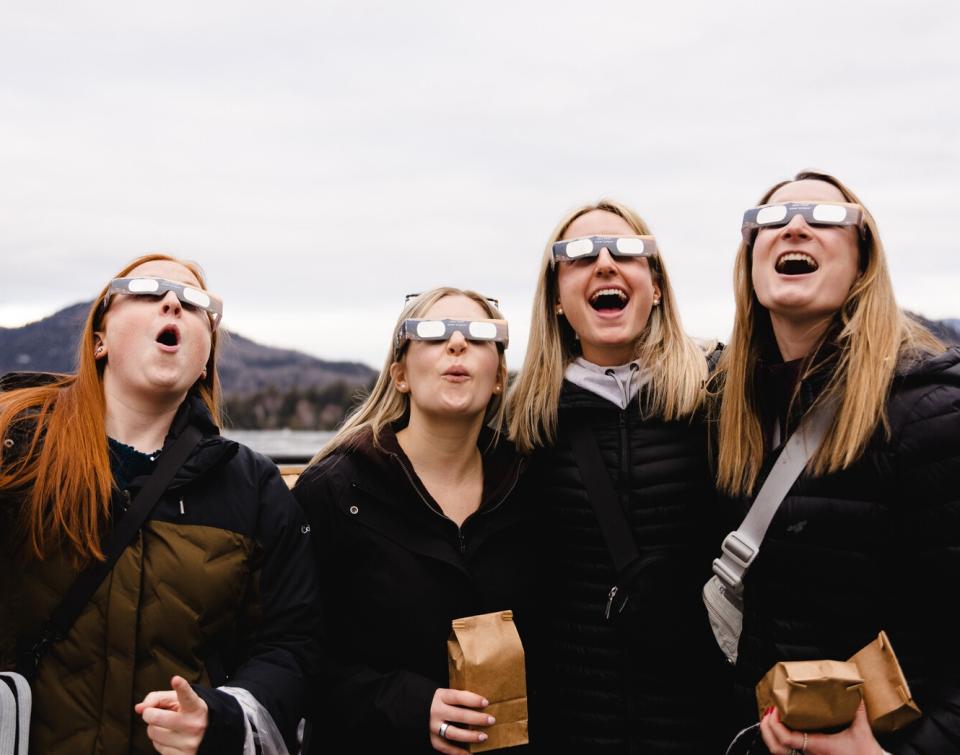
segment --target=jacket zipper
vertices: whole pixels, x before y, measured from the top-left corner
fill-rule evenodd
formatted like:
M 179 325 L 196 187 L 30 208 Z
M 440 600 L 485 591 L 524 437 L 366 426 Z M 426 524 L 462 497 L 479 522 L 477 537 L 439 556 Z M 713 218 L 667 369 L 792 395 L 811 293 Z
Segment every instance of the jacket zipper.
M 426 507 L 434 514 L 447 521 L 454 522 L 450 518 L 435 509 L 423 495 L 415 483 L 413 476 L 406 466 L 396 454 L 391 454 L 404 472 L 410 484 Z M 519 468 L 514 470 L 513 478 L 509 486 L 496 504 L 478 514 L 488 514 L 500 507 L 513 491 L 519 481 Z M 459 552 L 463 555 L 466 551 L 466 543 L 463 528 L 470 519 L 479 513 L 475 512 L 465 519 L 462 525 L 457 527 Z

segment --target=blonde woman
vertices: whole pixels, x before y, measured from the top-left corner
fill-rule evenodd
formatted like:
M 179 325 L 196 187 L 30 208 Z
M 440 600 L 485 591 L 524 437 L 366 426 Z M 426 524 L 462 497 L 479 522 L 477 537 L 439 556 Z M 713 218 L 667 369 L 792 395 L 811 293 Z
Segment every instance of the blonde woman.
M 729 529 L 737 527 L 779 449 L 809 409 L 830 401 L 838 406 L 829 432 L 778 510 L 744 582 L 745 615 L 736 670 L 742 725 L 757 720 L 753 686 L 776 661 L 847 658 L 886 630 L 924 717 L 897 734 L 874 738 L 862 708 L 851 726 L 838 734 L 805 734 L 787 730 L 773 710 L 759 724 L 763 740 L 774 755 L 804 750 L 807 754 L 960 753 L 960 666 L 956 622 L 945 620 L 944 611 L 960 580 L 960 352 L 945 347 L 897 307 L 877 226 L 870 212 L 846 186 L 831 175 L 805 172 L 764 192 L 757 208 L 746 211 L 734 275 L 737 309 L 731 343 L 720 360 L 718 487 L 734 499 Z
M 419 295 L 404 309 L 392 332 L 387 359 L 372 392 L 301 476 L 294 491 L 312 523 L 319 566 L 328 663 L 313 700 L 313 751 L 326 753 L 421 752 L 466 753 L 466 744 L 484 742 L 492 717 L 483 710 L 489 703 L 471 690 L 448 689 L 447 642 L 453 618 L 513 609 L 522 635 L 534 570 L 530 541 L 530 513 L 518 493 L 522 460 L 502 434 L 508 327 L 494 304 L 476 293 L 440 287 Z
M 510 434 L 521 451 L 533 456 L 529 478 L 533 489 L 549 578 L 543 606 L 544 724 L 556 752 L 601 753 L 708 753 L 720 746 L 720 724 L 705 727 L 702 720 L 722 707 L 722 662 L 703 617 L 699 593 L 713 558 L 714 497 L 705 448 L 705 430 L 698 418 L 708 366 L 703 349 L 684 334 L 664 262 L 648 227 L 634 211 L 614 201 L 603 201 L 568 213 L 550 236 L 541 263 L 526 360 L 510 399 Z M 596 476 L 608 482 L 640 558 L 631 568 L 620 571 L 602 531 L 579 446 L 584 440 L 599 447 L 603 465 Z

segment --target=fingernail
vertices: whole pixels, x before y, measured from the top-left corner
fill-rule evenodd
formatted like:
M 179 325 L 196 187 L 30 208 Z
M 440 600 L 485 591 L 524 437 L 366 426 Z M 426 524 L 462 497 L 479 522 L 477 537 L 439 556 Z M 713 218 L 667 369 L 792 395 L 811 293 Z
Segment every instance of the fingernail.
M 483 699 L 482 700 L 482 706 L 486 707 L 487 706 L 489 705 L 489 701 L 485 698 Z
M 481 743 L 487 740 L 488 737 L 489 736 L 483 733 L 480 733 L 478 739 Z
M 488 725 L 494 725 L 496 721 L 495 717 L 491 716 L 488 716 Z

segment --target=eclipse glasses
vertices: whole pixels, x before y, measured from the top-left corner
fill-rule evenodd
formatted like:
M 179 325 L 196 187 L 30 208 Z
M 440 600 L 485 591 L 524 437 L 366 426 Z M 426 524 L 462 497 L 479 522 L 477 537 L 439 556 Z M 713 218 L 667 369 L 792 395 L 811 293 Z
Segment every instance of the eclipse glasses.
M 641 257 L 650 257 L 658 253 L 655 237 L 651 235 L 631 236 L 610 237 L 594 236 L 568 240 L 557 241 L 552 247 L 553 261 L 572 261 L 599 256 L 600 250 L 606 248 L 612 256 L 620 258 Z
M 859 204 L 820 202 L 786 202 L 788 203 L 769 204 L 749 209 L 744 213 L 742 225 L 742 234 L 745 241 L 750 242 L 755 231 L 764 228 L 784 227 L 797 215 L 801 215 L 807 223 L 813 226 L 855 226 L 862 235 L 865 221 L 863 208 Z
M 220 298 L 204 290 L 165 279 L 149 277 L 138 277 L 134 278 L 118 278 L 111 281 L 109 285 L 103 301 L 103 309 L 106 310 L 113 295 L 117 294 L 152 297 L 158 299 L 171 290 L 185 307 L 204 310 L 210 317 L 212 328 L 216 329 L 222 317 L 223 303 Z
M 407 341 L 446 341 L 456 332 L 461 333 L 466 340 L 477 342 L 494 342 L 506 348 L 509 340 L 507 320 L 498 319 L 472 320 L 438 319 L 407 319 L 402 322 L 397 335 L 395 350 L 398 354 Z

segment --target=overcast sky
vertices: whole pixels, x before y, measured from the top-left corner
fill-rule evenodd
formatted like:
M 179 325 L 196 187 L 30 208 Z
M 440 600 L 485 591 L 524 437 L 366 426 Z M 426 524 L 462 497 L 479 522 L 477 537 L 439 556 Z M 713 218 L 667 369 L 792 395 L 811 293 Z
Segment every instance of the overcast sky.
M 325 358 L 381 363 L 404 294 L 445 283 L 501 297 L 511 327 L 510 365 L 521 364 L 537 267 L 548 233 L 567 210 L 605 195 L 634 206 L 652 227 L 678 292 L 685 326 L 695 336 L 727 338 L 732 320 L 730 273 L 742 214 L 770 184 L 808 166 L 834 173 L 854 189 L 879 220 L 901 305 L 933 318 L 960 317 L 960 212 L 960 4 L 941 0 L 730 3 L 707 0 L 659 2 L 308 2 L 31 2 L 4 2 L 0 14 L 0 326 L 19 325 L 91 296 L 130 258 L 158 249 L 199 261 L 225 302 L 225 326 L 268 344 L 294 347 Z

